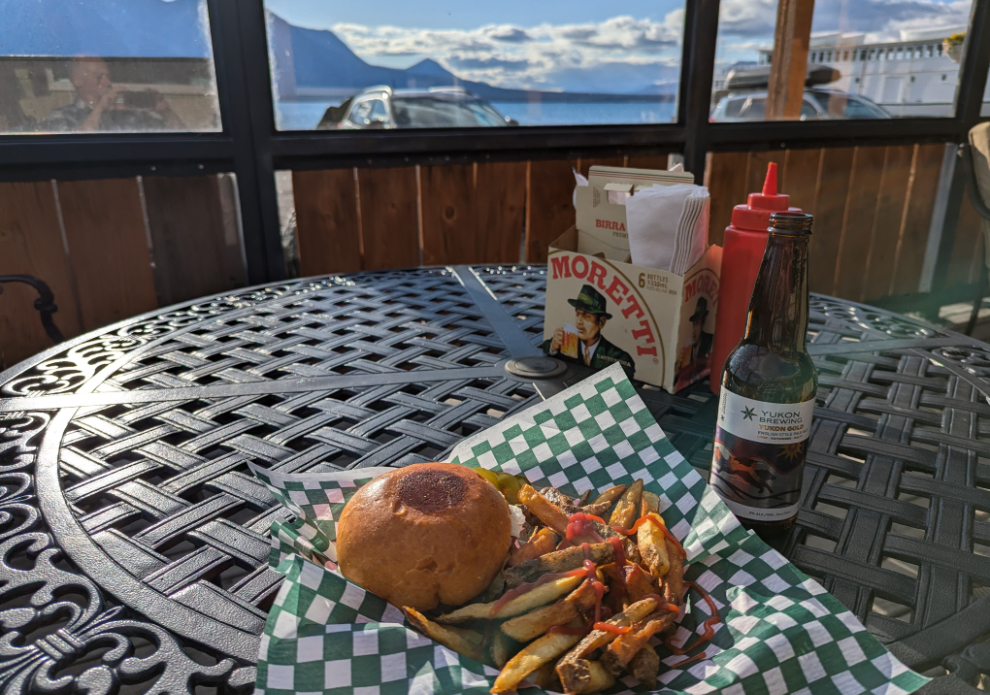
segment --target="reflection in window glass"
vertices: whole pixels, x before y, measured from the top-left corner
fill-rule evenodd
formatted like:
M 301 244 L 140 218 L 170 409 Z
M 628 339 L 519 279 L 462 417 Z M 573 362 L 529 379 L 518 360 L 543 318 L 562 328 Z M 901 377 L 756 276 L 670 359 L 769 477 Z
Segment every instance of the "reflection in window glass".
M 52 132 L 56 133 L 178 131 L 212 131 L 221 128 L 206 0 L 0 0 L 0 133 Z
M 293 0 L 266 0 L 277 124 L 280 129 L 380 129 L 669 122 L 675 119 L 681 48 L 684 0 L 631 0 L 617 9 L 616 4 L 505 1 L 494 3 L 385 0 L 375 3 L 327 3 Z M 379 98 L 383 112 L 373 115 L 364 98 Z
M 890 2 L 886 0 L 819 0 L 814 4 L 804 99 L 805 105 L 811 100 L 822 107 L 817 119 L 840 119 L 922 117 L 951 117 L 953 113 L 960 61 L 972 0 L 932 0 L 928 2 Z M 720 13 L 715 74 L 712 93 L 712 117 L 714 121 L 761 120 L 769 117 L 766 107 L 731 116 L 728 104 L 733 99 L 749 96 L 767 99 L 773 53 L 777 0 L 722 0 Z M 799 117 L 813 118 L 804 107 Z

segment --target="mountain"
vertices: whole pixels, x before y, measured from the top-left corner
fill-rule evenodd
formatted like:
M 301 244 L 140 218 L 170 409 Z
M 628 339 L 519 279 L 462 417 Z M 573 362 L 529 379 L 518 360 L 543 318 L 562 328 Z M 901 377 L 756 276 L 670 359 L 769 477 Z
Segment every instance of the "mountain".
M 304 28 L 292 25 L 269 11 L 267 17 L 277 95 L 280 100 L 342 100 L 362 89 L 377 85 L 387 85 L 395 89 L 459 86 L 482 98 L 492 101 L 593 102 L 613 99 L 654 102 L 673 98 L 666 90 L 652 89 L 647 93 L 635 93 L 635 88 L 672 72 L 676 79 L 677 70 L 666 66 L 658 66 L 663 71 L 642 66 L 633 67 L 622 64 L 613 64 L 586 74 L 584 82 L 580 71 L 572 70 L 566 76 L 565 83 L 577 91 L 543 91 L 501 88 L 486 83 L 460 79 L 433 59 L 427 58 L 408 68 L 400 69 L 369 64 L 358 56 L 331 31 Z M 629 91 L 624 94 L 612 93 L 617 83 Z M 635 79 L 646 73 L 650 79 Z M 588 91 L 589 81 L 595 91 Z
M 67 56 L 86 55 L 108 57 L 189 58 L 209 58 L 212 54 L 210 40 L 200 13 L 199 0 L 77 0 L 0 0 L 0 51 L 6 56 Z

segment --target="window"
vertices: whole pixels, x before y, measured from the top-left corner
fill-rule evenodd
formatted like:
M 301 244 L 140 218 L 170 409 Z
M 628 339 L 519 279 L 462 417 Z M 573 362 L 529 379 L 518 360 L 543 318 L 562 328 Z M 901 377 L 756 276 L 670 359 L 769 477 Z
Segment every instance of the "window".
M 841 0 L 817 0 L 811 19 L 810 47 L 805 68 L 806 90 L 840 95 L 818 118 L 910 118 L 951 117 L 955 110 L 955 94 L 959 70 L 957 49 L 943 51 L 943 41 L 962 41 L 954 35 L 966 33 L 972 1 L 912 3 L 896 13 L 876 11 L 878 3 Z M 754 102 L 745 119 L 754 119 L 761 108 L 764 117 L 789 119 L 810 118 L 793 94 L 788 105 L 768 102 L 774 49 L 777 1 L 736 0 L 720 3 L 715 73 L 720 77 L 719 90 L 712 90 L 713 107 L 724 95 L 753 97 Z M 726 112 L 712 110 L 712 120 L 730 118 Z M 797 47 L 805 37 L 795 36 Z
M 77 132 L 217 131 L 221 129 L 206 0 L 144 0 L 128 4 L 125 13 L 119 3 L 96 3 L 85 0 L 6 2 L 0 32 L 0 133 Z M 52 15 L 57 5 L 58 22 Z
M 488 127 L 672 122 L 676 117 L 684 0 L 633 0 L 620 6 L 607 3 L 587 3 L 578 8 L 568 3 L 442 3 L 435 0 L 413 3 L 402 0 L 386 0 L 376 3 L 330 3 L 265 0 L 277 128 L 293 130 L 382 127 L 374 117 L 361 125 L 344 114 L 343 104 L 372 88 L 389 87 L 394 128 Z

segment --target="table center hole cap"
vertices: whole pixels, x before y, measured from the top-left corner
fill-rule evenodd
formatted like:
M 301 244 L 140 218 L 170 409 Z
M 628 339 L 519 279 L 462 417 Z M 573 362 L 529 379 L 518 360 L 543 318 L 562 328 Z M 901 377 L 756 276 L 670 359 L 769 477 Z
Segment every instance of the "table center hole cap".
M 532 379 L 539 379 L 550 378 L 564 373 L 567 369 L 566 365 L 560 361 L 550 357 L 535 356 L 509 360 L 506 364 L 505 368 L 508 373 L 515 376 Z

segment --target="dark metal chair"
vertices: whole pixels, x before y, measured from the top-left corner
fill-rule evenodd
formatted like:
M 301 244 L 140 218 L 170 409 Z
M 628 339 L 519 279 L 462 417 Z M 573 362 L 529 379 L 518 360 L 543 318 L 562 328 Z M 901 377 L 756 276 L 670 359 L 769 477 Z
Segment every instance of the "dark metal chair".
M 58 310 L 53 293 L 45 282 L 31 275 L 0 275 L 0 295 L 3 291 L 3 284 L 17 282 L 30 285 L 38 292 L 39 296 L 34 303 L 34 307 L 39 312 L 42 324 L 46 333 L 55 344 L 65 341 L 63 335 L 54 322 L 53 316 Z

